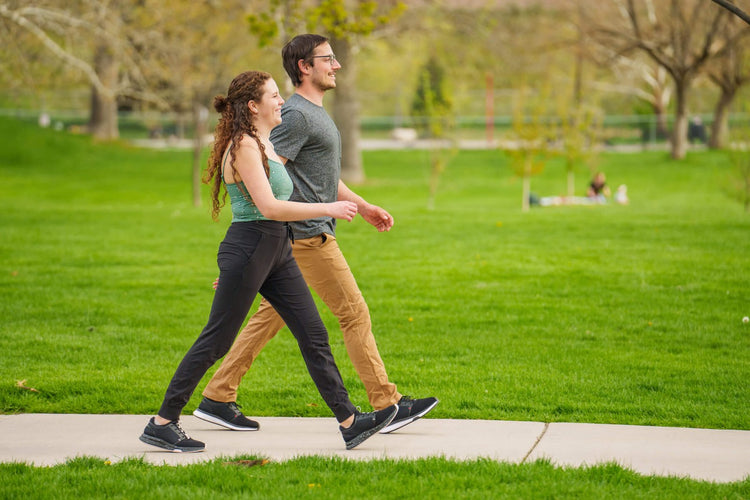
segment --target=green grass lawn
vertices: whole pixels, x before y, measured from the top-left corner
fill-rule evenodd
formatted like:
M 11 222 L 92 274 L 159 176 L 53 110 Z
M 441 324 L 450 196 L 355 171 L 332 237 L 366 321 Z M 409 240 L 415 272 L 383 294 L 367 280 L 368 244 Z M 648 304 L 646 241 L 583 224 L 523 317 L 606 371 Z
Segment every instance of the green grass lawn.
M 174 467 L 149 465 L 137 459 L 110 464 L 102 460 L 83 458 L 74 460 L 63 466 L 38 468 L 17 464 L 0 465 L 3 498 L 152 498 L 175 499 L 195 498 L 322 499 L 358 498 L 387 499 L 415 498 L 434 499 L 553 498 L 557 499 L 606 498 L 641 499 L 737 499 L 750 497 L 750 482 L 718 484 L 671 478 L 645 477 L 612 465 L 578 468 L 560 468 L 543 461 L 520 465 L 514 465 L 485 460 L 458 462 L 432 458 L 409 461 L 381 460 L 363 462 L 332 458 L 304 457 L 281 463 L 247 467 L 237 464 L 240 460 L 215 460 L 206 464 Z
M 418 151 L 365 152 L 366 183 L 355 190 L 391 211 L 397 223 L 391 233 L 379 234 L 360 219 L 339 225 L 338 238 L 371 309 L 375 332 L 389 375 L 403 393 L 442 399 L 431 417 L 661 425 L 750 430 L 747 402 L 750 394 L 750 325 L 740 321 L 750 314 L 750 216 L 722 190 L 732 169 L 723 152 L 692 153 L 680 163 L 659 152 L 601 156 L 600 165 L 611 185 L 628 184 L 631 205 L 552 207 L 521 213 L 521 183 L 500 151 L 462 151 L 443 173 L 434 211 L 427 209 L 429 174 L 427 153 Z M 216 269 L 216 249 L 229 222 L 228 212 L 218 224 L 211 220 L 207 203 L 197 209 L 190 204 L 190 152 L 145 151 L 0 120 L 4 142 L 0 153 L 0 412 L 155 413 L 174 369 L 203 326 L 209 310 Z M 242 385 L 238 399 L 249 416 L 331 416 L 308 376 L 292 335 L 284 329 L 264 350 Z M 355 403 L 368 409 L 365 393 L 347 357 L 335 317 L 321 307 L 338 364 Z M 563 163 L 552 161 L 531 186 L 538 195 L 562 194 L 566 186 Z M 585 190 L 588 172 L 578 173 L 578 194 Z M 572 481 L 596 497 L 586 480 Z M 185 410 L 191 412 L 200 400 L 197 392 Z M 303 465 L 286 465 L 296 478 Z M 4 474 L 35 474 L 2 467 Z M 158 474 L 141 463 L 146 475 Z M 22 381 L 36 393 L 16 386 Z M 462 466 L 442 463 L 438 469 Z

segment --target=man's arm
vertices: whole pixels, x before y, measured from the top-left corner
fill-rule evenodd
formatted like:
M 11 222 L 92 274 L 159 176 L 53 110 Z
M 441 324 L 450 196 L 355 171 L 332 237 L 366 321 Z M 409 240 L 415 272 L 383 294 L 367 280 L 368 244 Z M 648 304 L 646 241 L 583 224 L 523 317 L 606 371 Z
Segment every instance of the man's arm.
M 339 179 L 338 188 L 338 195 L 337 199 L 340 201 L 349 201 L 354 202 L 357 206 L 358 212 L 363 218 L 366 221 L 372 225 L 380 232 L 389 231 L 392 227 L 394 223 L 393 217 L 384 209 L 378 206 L 369 203 L 346 186 L 344 182 Z

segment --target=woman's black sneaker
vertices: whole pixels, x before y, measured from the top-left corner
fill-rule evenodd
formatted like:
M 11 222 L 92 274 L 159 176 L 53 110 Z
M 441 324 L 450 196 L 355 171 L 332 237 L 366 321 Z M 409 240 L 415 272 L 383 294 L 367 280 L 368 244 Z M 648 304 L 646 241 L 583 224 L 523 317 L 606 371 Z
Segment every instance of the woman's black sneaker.
M 140 438 L 142 442 L 174 452 L 199 452 L 204 451 L 205 447 L 204 443 L 190 438 L 187 434 L 181 427 L 178 420 L 173 421 L 165 425 L 157 425 L 153 416 L 149 422 Z
M 232 430 L 243 431 L 255 431 L 259 430 L 259 423 L 253 420 L 246 418 L 240 410 L 235 402 L 220 402 L 204 397 L 199 406 L 192 414 L 201 419 L 224 427 Z
M 347 428 L 339 427 L 346 445 L 347 450 L 352 449 L 360 444 L 370 437 L 378 432 L 391 422 L 398 412 L 397 404 L 384 409 L 369 413 L 355 413 L 354 417 L 354 421 L 350 427 Z
M 435 407 L 439 403 L 438 399 L 433 397 L 417 399 L 413 399 L 408 396 L 403 396 L 397 405 L 399 409 L 395 418 L 384 428 L 380 432 L 384 434 L 389 433 L 405 426 L 411 423 L 425 415 Z

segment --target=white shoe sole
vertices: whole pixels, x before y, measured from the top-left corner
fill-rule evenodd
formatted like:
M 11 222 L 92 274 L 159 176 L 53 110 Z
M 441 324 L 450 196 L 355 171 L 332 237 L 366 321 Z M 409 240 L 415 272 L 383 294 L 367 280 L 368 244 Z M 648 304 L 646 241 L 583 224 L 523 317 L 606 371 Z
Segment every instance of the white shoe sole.
M 240 431 L 256 431 L 260 428 L 253 428 L 237 426 L 234 425 L 210 414 L 206 413 L 199 409 L 193 411 L 193 415 L 200 419 L 223 427 L 231 430 Z
M 435 407 L 439 402 L 437 399 L 434 403 L 425 409 L 420 413 L 409 418 L 398 421 L 392 421 L 390 425 L 387 426 L 380 431 L 381 434 L 386 434 L 402 428 L 407 425 L 417 420 L 425 415 Z

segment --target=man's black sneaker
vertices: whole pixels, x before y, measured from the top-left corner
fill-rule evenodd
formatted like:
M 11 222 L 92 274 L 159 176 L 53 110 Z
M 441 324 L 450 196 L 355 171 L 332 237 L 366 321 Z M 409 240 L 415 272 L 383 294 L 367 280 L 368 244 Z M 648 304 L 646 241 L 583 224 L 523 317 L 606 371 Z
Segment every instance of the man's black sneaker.
M 253 420 L 246 418 L 240 410 L 235 402 L 220 402 L 204 397 L 199 406 L 192 414 L 201 419 L 227 428 L 232 430 L 243 431 L 257 431 L 259 428 L 259 423 Z
M 403 396 L 398 404 L 398 412 L 395 418 L 384 428 L 379 432 L 384 434 L 389 433 L 405 426 L 411 423 L 425 415 L 435 407 L 439 403 L 438 399 L 433 397 L 418 399 L 413 399 L 408 396 Z
M 168 450 L 175 452 L 201 452 L 206 448 L 204 443 L 190 438 L 180 425 L 178 420 L 176 420 L 164 425 L 157 425 L 153 416 L 149 422 L 140 438 L 142 442 Z
M 394 405 L 387 408 L 377 411 L 369 413 L 355 413 L 354 418 L 354 423 L 348 428 L 339 427 L 346 445 L 346 449 L 349 450 L 357 446 L 389 424 L 398 412 L 398 406 Z

